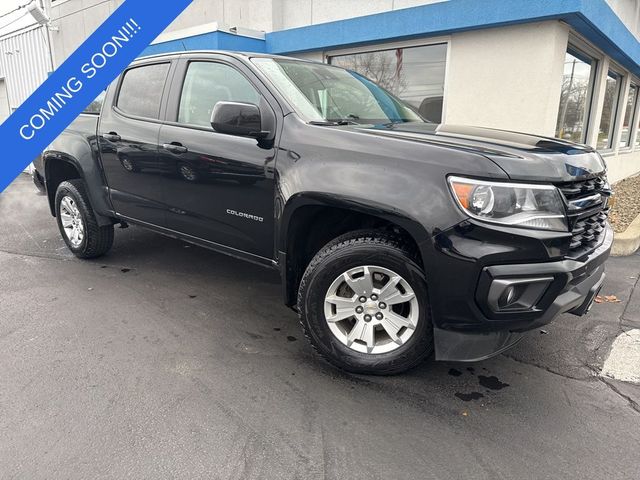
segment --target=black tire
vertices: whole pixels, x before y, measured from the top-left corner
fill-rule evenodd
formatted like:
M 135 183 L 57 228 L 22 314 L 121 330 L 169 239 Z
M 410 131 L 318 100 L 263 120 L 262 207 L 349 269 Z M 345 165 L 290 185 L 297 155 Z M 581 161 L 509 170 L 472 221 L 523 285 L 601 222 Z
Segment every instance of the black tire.
M 32 180 L 37 189 L 39 194 L 42 195 L 46 194 L 46 189 L 41 177 L 37 171 L 34 171 L 32 175 Z
M 303 276 L 298 293 L 298 308 L 301 325 L 306 336 L 315 350 L 334 366 L 350 372 L 362 374 L 389 375 L 400 373 L 418 365 L 433 352 L 433 332 L 426 280 L 422 270 L 415 260 L 415 254 L 399 239 L 392 235 L 384 233 L 360 231 L 340 237 L 331 242 L 318 252 L 308 266 Z M 405 279 L 416 294 L 419 308 L 419 317 L 414 333 L 404 344 L 387 353 L 370 354 L 358 352 L 348 347 L 331 332 L 325 318 L 324 307 L 325 296 L 330 286 L 337 277 L 352 268 L 369 264 L 385 268 L 397 273 Z
M 100 226 L 97 221 L 93 210 L 88 199 L 85 186 L 83 180 L 75 179 L 63 182 L 58 186 L 55 198 L 56 216 L 59 229 L 64 240 L 71 252 L 78 258 L 87 259 L 99 257 L 108 252 L 112 248 L 114 237 L 114 225 Z M 84 237 L 82 241 L 78 246 L 74 246 L 69 239 L 63 228 L 60 212 L 60 207 L 62 199 L 67 196 L 71 197 L 74 201 L 80 213 L 84 226 Z

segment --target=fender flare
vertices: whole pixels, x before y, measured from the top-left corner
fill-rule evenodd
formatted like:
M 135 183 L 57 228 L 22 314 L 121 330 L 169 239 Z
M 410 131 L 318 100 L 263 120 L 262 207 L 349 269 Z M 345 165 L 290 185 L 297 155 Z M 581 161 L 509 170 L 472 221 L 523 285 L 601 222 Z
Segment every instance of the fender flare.
M 423 247 L 425 243 L 431 243 L 431 236 L 425 228 L 417 221 L 411 218 L 406 212 L 383 205 L 373 203 L 369 200 L 318 192 L 301 192 L 292 196 L 283 207 L 280 217 L 277 243 L 278 251 L 287 252 L 287 241 L 292 218 L 299 208 L 309 206 L 321 206 L 339 208 L 376 217 L 394 224 L 405 230 L 414 240 L 422 252 Z
M 281 211 L 276 241 L 278 261 L 282 283 L 282 289 L 285 305 L 292 307 L 296 301 L 295 288 L 296 276 L 287 258 L 289 247 L 288 243 L 291 223 L 296 212 L 301 208 L 309 206 L 332 207 L 360 213 L 379 218 L 400 227 L 413 239 L 417 246 L 425 269 L 427 260 L 426 256 L 432 249 L 432 237 L 424 227 L 417 221 L 413 219 L 405 212 L 360 199 L 332 194 L 326 194 L 319 192 L 299 192 L 288 199 Z
M 92 207 L 99 225 L 104 226 L 114 224 L 115 216 L 108 194 L 108 189 L 102 175 L 98 162 L 94 157 L 90 146 L 85 142 L 86 148 L 81 157 L 86 161 L 80 162 L 77 157 L 68 153 L 52 150 L 45 151 L 42 156 L 43 161 L 44 177 L 51 214 L 55 217 L 55 189 L 49 188 L 51 184 L 51 177 L 57 163 L 62 162 L 72 167 L 77 171 L 80 178 L 84 181 L 87 186 L 87 192 Z

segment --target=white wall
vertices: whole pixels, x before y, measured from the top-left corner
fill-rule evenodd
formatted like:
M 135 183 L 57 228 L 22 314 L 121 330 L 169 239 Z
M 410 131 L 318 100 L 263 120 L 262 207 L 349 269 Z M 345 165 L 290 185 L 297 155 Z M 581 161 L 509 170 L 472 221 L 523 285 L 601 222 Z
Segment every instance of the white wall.
M 241 27 L 253 30 L 273 31 L 273 20 L 274 4 L 279 4 L 280 0 L 195 0 L 191 5 L 166 28 L 165 33 L 214 22 L 224 25 Z M 62 0 L 51 5 L 51 17 L 53 25 L 58 28 L 58 32 L 52 32 L 51 36 L 56 56 L 56 64 L 60 65 L 90 34 L 94 32 L 103 21 L 121 4 L 124 0 Z
M 51 32 L 51 39 L 53 47 L 56 66 L 60 65 L 88 36 L 92 34 L 107 17 L 121 4 L 123 0 L 67 0 L 53 3 L 51 10 L 52 25 L 58 29 Z
M 274 0 L 274 30 L 286 29 L 367 15 L 416 6 L 440 2 L 449 0 Z
M 274 13 L 280 0 L 194 0 L 192 4 L 170 25 L 166 31 L 172 31 L 195 26 L 205 23 L 216 22 L 233 27 L 234 26 L 261 31 L 270 31 L 274 30 L 273 21 Z
M 605 155 L 604 158 L 608 167 L 608 177 L 610 182 L 613 183 L 633 175 L 640 173 L 640 150 L 630 153 L 623 153 L 612 155 Z
M 214 22 L 231 27 L 235 26 L 247 29 L 267 32 L 354 17 L 448 0 L 196 0 L 164 31 L 169 32 Z M 54 47 L 56 52 L 56 61 L 58 65 L 79 46 L 84 39 L 90 34 L 121 4 L 123 0 L 59 0 L 53 4 L 51 16 L 54 26 L 59 27 L 59 31 L 52 34 Z
M 214 22 L 224 25 L 241 27 L 252 30 L 273 31 L 274 11 L 278 11 L 280 0 L 194 0 L 192 4 L 166 28 L 165 33 Z M 56 55 L 56 63 L 60 65 L 124 0 L 64 0 L 53 4 L 51 15 L 53 25 L 58 28 L 58 32 L 52 32 L 52 39 Z
M 640 41 L 640 0 L 606 0 L 609 5 L 626 26 L 635 36 Z
M 445 89 L 445 119 L 447 123 L 485 126 L 554 136 L 561 89 L 562 70 L 568 39 L 568 28 L 555 20 L 539 23 L 468 32 L 452 35 L 449 56 Z

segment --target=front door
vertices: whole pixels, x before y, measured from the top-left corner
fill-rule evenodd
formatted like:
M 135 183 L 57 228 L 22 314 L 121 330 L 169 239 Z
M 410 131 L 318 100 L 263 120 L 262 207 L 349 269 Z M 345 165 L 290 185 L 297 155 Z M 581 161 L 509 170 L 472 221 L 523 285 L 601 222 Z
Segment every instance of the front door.
M 165 62 L 131 68 L 125 72 L 118 83 L 111 88 L 101 115 L 98 131 L 98 146 L 104 171 L 114 207 L 117 213 L 125 217 L 163 226 L 165 218 L 165 211 L 162 203 L 161 186 L 162 172 L 159 167 L 158 142 L 160 127 L 159 121 L 164 88 L 171 63 Z
M 174 108 L 171 114 L 171 99 L 167 112 L 167 122 L 160 128 L 159 157 L 164 172 L 162 188 L 167 208 L 167 228 L 268 259 L 273 259 L 274 215 L 274 174 L 275 148 L 258 144 L 256 139 L 216 133 L 210 123 L 213 106 L 219 101 L 232 101 L 259 104 L 262 96 L 252 81 L 235 66 L 228 63 L 204 60 L 184 60 L 174 76 L 174 85 L 181 86 L 171 93 Z

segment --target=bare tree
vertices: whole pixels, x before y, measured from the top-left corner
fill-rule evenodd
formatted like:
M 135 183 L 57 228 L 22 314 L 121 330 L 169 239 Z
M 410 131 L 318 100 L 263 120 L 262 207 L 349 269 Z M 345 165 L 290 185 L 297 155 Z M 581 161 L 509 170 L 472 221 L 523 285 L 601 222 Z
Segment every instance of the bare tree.
M 564 74 L 561 95 L 561 103 L 559 112 L 558 123 L 559 136 L 568 139 L 575 141 L 581 141 L 585 117 L 585 110 L 588 99 L 589 84 L 589 80 L 575 75 L 575 63 L 572 65 L 571 74 Z
M 399 96 L 405 91 L 407 87 L 402 70 L 397 68 L 396 59 L 393 51 L 381 51 L 379 52 L 371 52 L 360 54 L 342 56 L 333 59 L 332 63 L 347 69 L 352 70 L 368 78 L 394 94 Z

